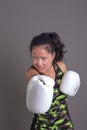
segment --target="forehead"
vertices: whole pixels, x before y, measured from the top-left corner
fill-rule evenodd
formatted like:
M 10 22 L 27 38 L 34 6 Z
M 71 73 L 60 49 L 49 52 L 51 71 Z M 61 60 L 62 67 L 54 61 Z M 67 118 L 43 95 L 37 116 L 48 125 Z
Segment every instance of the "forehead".
M 31 53 L 34 54 L 41 53 L 42 54 L 46 54 L 44 53 L 48 54 L 49 52 L 47 50 L 45 45 L 42 45 L 38 46 L 34 46 Z

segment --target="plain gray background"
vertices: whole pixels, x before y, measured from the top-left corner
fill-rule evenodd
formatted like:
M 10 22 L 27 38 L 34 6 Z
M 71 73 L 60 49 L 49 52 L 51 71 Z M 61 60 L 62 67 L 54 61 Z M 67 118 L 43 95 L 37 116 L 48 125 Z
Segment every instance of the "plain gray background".
M 56 31 L 60 36 L 65 45 L 68 52 L 65 56 L 65 62 L 69 70 L 77 71 L 80 75 L 81 79 L 81 85 L 79 91 L 75 97 L 68 97 L 68 101 L 70 113 L 76 130 L 86 130 L 87 126 L 87 79 L 86 81 L 87 75 L 87 56 L 86 52 L 87 48 L 87 0 L 0 0 L 0 130 L 28 130 L 32 119 L 32 114 L 27 110 L 25 102 L 26 96 L 26 91 L 25 74 L 26 70 L 30 65 L 29 48 L 29 44 L 32 38 L 36 35 L 42 32 Z

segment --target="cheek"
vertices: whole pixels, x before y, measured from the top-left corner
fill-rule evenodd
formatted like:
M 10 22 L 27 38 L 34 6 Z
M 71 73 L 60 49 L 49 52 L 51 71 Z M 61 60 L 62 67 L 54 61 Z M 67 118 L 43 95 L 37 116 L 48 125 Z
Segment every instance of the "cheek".
M 32 63 L 33 65 L 37 65 L 37 62 L 36 61 L 32 61 Z
M 48 66 L 52 65 L 52 60 L 50 58 L 45 64 Z
M 36 64 L 36 61 L 32 60 L 31 61 L 33 65 Z

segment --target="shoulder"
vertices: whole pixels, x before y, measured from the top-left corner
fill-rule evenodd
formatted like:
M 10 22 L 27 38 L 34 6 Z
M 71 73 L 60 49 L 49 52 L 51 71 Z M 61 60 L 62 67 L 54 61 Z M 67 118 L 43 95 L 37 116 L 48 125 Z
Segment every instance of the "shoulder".
M 63 61 L 59 61 L 58 63 L 57 61 L 57 64 L 63 72 L 64 74 L 67 70 L 67 67 Z
M 28 82 L 34 75 L 38 75 L 39 74 L 38 71 L 37 71 L 32 67 L 30 67 L 30 69 L 29 67 L 25 73 L 25 78 L 27 84 Z

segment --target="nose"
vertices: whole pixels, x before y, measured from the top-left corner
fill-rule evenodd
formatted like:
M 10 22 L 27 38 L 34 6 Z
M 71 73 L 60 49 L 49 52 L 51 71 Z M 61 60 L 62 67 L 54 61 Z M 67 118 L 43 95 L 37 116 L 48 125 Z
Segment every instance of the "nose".
M 39 58 L 38 61 L 38 65 L 41 66 L 43 64 L 41 58 Z

